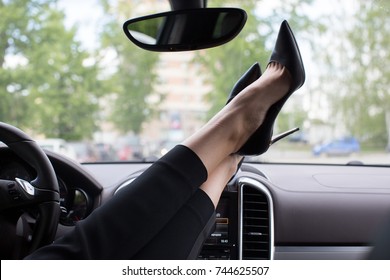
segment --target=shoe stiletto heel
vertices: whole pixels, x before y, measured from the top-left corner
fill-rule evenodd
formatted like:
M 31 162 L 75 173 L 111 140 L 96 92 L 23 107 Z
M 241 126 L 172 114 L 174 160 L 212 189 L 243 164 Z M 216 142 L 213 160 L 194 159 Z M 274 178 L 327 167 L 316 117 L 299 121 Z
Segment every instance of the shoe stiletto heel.
M 228 97 L 226 104 L 227 104 L 239 93 L 245 88 L 258 79 L 261 75 L 261 70 L 260 66 L 257 62 L 251 66 L 236 83 L 233 87 Z M 244 160 L 244 156 L 240 161 L 237 166 L 236 174 L 238 170 L 239 170 Z M 230 178 L 229 182 L 236 176 L 234 175 Z
M 293 129 L 272 139 L 274 122 L 283 105 L 293 92 L 302 86 L 305 80 L 305 73 L 303 64 L 299 49 L 291 29 L 286 21 L 283 21 L 281 25 L 274 49 L 270 58 L 269 63 L 274 62 L 281 64 L 287 69 L 292 79 L 292 83 L 288 92 L 278 101 L 270 107 L 266 114 L 264 121 L 256 131 L 240 149 L 237 153 L 240 155 L 259 155 L 265 153 L 272 144 L 298 130 L 299 129 Z

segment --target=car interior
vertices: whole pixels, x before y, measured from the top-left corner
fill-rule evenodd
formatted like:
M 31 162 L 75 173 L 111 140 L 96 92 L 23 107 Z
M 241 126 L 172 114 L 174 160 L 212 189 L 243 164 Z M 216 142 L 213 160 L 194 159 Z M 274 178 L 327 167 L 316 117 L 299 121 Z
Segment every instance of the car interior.
M 204 260 L 353 260 L 367 259 L 375 243 L 376 235 L 390 217 L 390 157 L 383 146 L 381 152 L 382 162 L 359 157 L 365 145 L 347 154 L 313 155 L 306 161 L 299 158 L 300 147 L 307 147 L 310 140 L 292 142 L 287 137 L 271 147 L 269 152 L 260 158 L 246 158 L 237 173 L 226 186 L 216 210 L 216 223 L 213 231 L 205 242 L 197 258 Z M 0 141 L 4 143 L 0 148 L 0 235 L 1 259 L 21 259 L 29 253 L 69 232 L 74 226 L 112 198 L 123 188 L 131 188 L 132 181 L 154 163 L 156 157 L 147 157 L 135 160 L 82 162 L 48 149 L 42 149 L 37 143 L 33 127 L 19 127 L 16 123 L 0 122 Z M 238 4 L 226 6 L 223 1 L 218 2 L 219 6 L 211 8 L 208 0 L 166 0 L 171 10 L 159 10 L 154 13 L 145 13 L 123 20 L 122 35 L 128 45 L 132 45 L 147 55 L 158 54 L 178 55 L 196 52 L 201 54 L 208 49 L 217 49 L 243 39 L 240 35 L 253 13 Z M 273 157 L 287 152 L 283 150 L 284 144 L 294 147 L 291 160 L 272 161 Z M 307 62 L 307 77 L 311 75 L 311 65 L 316 63 L 306 55 L 307 45 L 303 43 L 302 53 Z M 321 138 L 324 126 L 322 122 L 312 134 L 314 138 Z M 237 71 L 242 74 L 250 65 L 245 64 Z M 389 74 L 376 69 L 372 76 Z M 302 95 L 310 96 L 310 90 L 304 86 Z M 291 20 L 292 27 L 298 32 L 299 24 Z M 384 120 L 381 135 L 388 135 Z M 320 39 L 326 44 L 329 33 Z M 284 14 L 278 18 L 279 22 L 289 15 Z M 388 49 L 381 49 L 383 53 L 389 57 Z M 231 88 L 234 81 L 225 81 Z M 374 7 L 377 1 L 368 1 Z M 376 114 L 376 109 L 372 106 L 372 114 Z M 306 40 L 297 36 L 298 42 Z M 360 1 L 346 1 L 355 4 Z M 218 75 L 224 75 L 223 68 Z M 263 1 L 258 1 L 259 9 Z M 388 91 L 380 93 L 388 96 Z

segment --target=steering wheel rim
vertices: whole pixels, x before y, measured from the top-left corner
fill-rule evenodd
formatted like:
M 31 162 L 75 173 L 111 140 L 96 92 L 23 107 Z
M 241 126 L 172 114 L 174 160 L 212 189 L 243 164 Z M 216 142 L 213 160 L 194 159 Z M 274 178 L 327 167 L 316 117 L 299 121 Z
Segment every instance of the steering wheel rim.
M 1 180 L 0 189 L 0 209 L 1 223 L 9 219 L 15 211 L 22 213 L 25 209 L 35 207 L 37 215 L 32 233 L 17 253 L 12 247 L 12 252 L 1 247 L 1 257 L 6 259 L 15 258 L 22 258 L 42 246 L 51 243 L 54 239 L 58 224 L 60 214 L 59 191 L 58 181 L 54 169 L 47 156 L 35 141 L 31 139 L 28 135 L 19 129 L 6 123 L 0 122 L 0 141 L 7 145 L 13 152 L 35 169 L 37 176 L 30 182 L 18 179 L 14 181 L 5 180 Z M 0 224 L 0 227 L 5 228 L 9 225 L 4 226 Z M 15 235 L 16 233 L 16 223 L 15 225 Z

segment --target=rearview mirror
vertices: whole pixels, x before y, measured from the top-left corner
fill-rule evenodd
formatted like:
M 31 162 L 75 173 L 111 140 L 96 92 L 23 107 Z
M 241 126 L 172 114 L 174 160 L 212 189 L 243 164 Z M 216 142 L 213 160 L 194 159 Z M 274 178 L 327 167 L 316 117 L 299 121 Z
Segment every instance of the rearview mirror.
M 128 38 L 135 44 L 140 47 L 147 50 L 164 52 L 165 51 L 182 51 L 202 49 L 214 47 L 225 43 L 233 39 L 242 29 L 246 22 L 247 16 L 245 11 L 237 8 L 199 8 L 201 9 L 179 10 L 152 15 L 128 20 L 123 24 L 123 29 Z

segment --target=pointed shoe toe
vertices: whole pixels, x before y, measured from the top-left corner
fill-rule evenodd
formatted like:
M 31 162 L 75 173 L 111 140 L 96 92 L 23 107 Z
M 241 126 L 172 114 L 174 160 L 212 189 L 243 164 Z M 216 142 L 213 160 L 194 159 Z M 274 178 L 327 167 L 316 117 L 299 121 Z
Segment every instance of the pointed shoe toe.
M 287 21 L 286 20 L 282 22 L 275 45 L 275 46 L 270 58 L 269 63 L 273 62 L 277 62 L 286 67 L 290 74 L 292 79 L 292 83 L 288 95 L 293 93 L 294 91 L 302 86 L 305 80 L 305 72 L 303 63 L 297 42 L 291 29 Z

